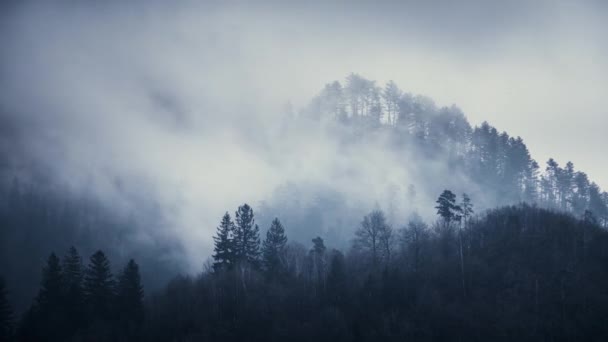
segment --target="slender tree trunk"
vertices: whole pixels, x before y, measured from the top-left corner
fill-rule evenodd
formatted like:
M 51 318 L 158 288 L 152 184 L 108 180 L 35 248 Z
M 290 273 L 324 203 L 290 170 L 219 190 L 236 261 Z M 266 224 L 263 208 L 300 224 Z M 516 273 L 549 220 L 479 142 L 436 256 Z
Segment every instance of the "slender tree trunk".
M 459 228 L 459 250 L 460 258 L 461 274 L 461 278 L 463 294 L 466 297 L 465 275 L 464 266 L 463 250 L 462 235 L 462 230 L 463 229 Z

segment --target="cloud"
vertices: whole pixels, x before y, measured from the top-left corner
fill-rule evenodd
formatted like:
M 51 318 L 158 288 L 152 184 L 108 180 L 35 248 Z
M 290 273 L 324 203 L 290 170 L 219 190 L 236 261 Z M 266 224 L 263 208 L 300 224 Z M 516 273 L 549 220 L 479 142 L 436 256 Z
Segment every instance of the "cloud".
M 137 210 L 138 197 L 158 200 L 171 230 L 181 239 L 194 267 L 210 253 L 211 235 L 224 210 L 232 211 L 243 202 L 273 201 L 278 187 L 291 184 L 320 193 L 330 188 L 339 192 L 348 203 L 340 209 L 358 212 L 389 201 L 387 189 L 397 184 L 400 192 L 425 176 L 442 174 L 441 165 L 428 165 L 429 174 L 421 175 L 402 164 L 412 162 L 389 150 L 381 151 L 382 141 L 344 148 L 326 131 L 317 127 L 284 128 L 283 104 L 290 99 L 298 108 L 306 104 L 324 84 L 354 71 L 381 82 L 395 79 L 405 90 L 431 95 L 442 105 L 459 103 L 476 124 L 486 119 L 515 135 L 523 135 L 533 151 L 546 158 L 551 151 L 559 159 L 572 159 L 597 178 L 608 162 L 594 147 L 606 145 L 606 136 L 596 127 L 606 127 L 608 118 L 602 110 L 601 91 L 607 87 L 605 48 L 599 45 L 605 13 L 595 11 L 597 4 L 573 5 L 521 2 L 449 2 L 401 3 L 203 4 L 196 2 L 97 3 L 69 2 L 14 4 L 3 14 L 0 71 L 0 105 L 5 121 L 17 130 L 11 143 L 24 157 L 48 165 L 57 179 L 74 187 L 92 187 L 100 197 L 127 210 Z M 559 123 L 583 117 L 581 132 Z M 343 225 L 357 224 L 355 218 Z

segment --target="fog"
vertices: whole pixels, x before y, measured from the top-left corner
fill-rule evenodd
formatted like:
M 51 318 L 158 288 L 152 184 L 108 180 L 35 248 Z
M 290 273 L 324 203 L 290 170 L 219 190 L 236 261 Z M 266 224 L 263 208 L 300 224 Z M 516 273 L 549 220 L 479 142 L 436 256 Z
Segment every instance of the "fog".
M 442 177 L 447 172 L 441 163 L 416 160 L 416 152 L 387 150 L 381 137 L 346 146 L 333 136 L 330 128 L 312 123 L 295 127 L 289 117 L 299 113 L 326 83 L 356 72 L 382 83 L 394 78 L 404 90 L 431 96 L 441 105 L 459 104 L 473 125 L 487 120 L 514 135 L 523 135 L 539 163 L 553 156 L 564 162 L 571 159 L 605 187 L 608 181 L 602 172 L 608 163 L 600 148 L 608 142 L 603 130 L 608 124 L 601 97 L 607 87 L 606 48 L 599 45 L 606 10 L 602 4 L 564 5 L 514 3 L 492 6 L 472 3 L 440 7 L 384 4 L 266 5 L 136 2 L 131 4 L 64 1 L 5 5 L 2 18 L 0 65 L 0 108 L 10 162 L 20 174 L 31 162 L 48 168 L 51 178 L 75 190 L 85 188 L 120 212 L 137 212 L 142 202 L 155 202 L 163 218 L 163 229 L 181 242 L 189 268 L 197 270 L 212 251 L 212 235 L 223 213 L 247 201 L 258 212 L 263 225 L 282 208 L 289 213 L 284 218 L 288 234 L 304 240 L 320 232 L 303 227 L 295 212 L 307 212 L 316 198 L 335 205 L 336 213 L 325 215 L 322 234 L 345 240 L 362 214 L 377 207 L 389 211 L 389 202 L 395 202 L 393 222 L 401 225 L 413 208 L 405 193 L 409 183 L 425 189 L 472 186 L 462 176 Z M 434 193 L 418 192 L 415 208 L 430 218 Z M 478 189 L 470 189 L 481 208 L 487 206 Z M 578 130 L 556 123 L 577 119 Z M 298 206 L 283 198 L 299 192 Z M 141 232 L 153 239 L 155 232 Z M 342 221 L 335 218 L 348 211 Z

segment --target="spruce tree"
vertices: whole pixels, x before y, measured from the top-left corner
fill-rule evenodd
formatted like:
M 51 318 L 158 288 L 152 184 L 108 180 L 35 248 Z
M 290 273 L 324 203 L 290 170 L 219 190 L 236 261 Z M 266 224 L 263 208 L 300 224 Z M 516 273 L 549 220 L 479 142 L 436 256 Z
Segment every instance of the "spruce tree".
M 222 219 L 219 228 L 218 226 L 216 236 L 213 237 L 214 241 L 214 256 L 213 254 L 214 262 L 213 267 L 215 272 L 218 272 L 222 270 L 226 270 L 232 267 L 235 261 L 234 241 L 233 240 L 235 229 L 234 223 L 232 221 L 230 216 L 227 211 Z
M 99 250 L 91 256 L 84 280 L 84 287 L 85 301 L 89 311 L 93 319 L 106 319 L 110 318 L 114 293 L 114 282 L 110 267 L 110 263 L 103 252 Z
M 59 308 L 63 303 L 64 286 L 62 270 L 59 258 L 52 252 L 47 261 L 47 265 L 43 268 L 42 277 L 41 288 L 36 299 L 40 312 L 52 312 Z
M 76 248 L 72 246 L 64 257 L 63 260 L 63 265 L 65 293 L 65 303 L 68 316 L 75 328 L 79 328 L 82 324 L 84 315 L 83 304 L 84 297 L 83 290 L 83 272 L 84 272 L 82 260 Z
M 139 267 L 135 261 L 131 259 L 122 272 L 119 277 L 117 289 L 117 304 L 119 317 L 124 333 L 131 338 L 135 338 L 140 330 L 144 317 L 144 311 L 143 302 L 144 292 L 139 271 Z
M 53 252 L 49 257 L 42 273 L 41 287 L 36 298 L 36 304 L 32 309 L 32 313 L 34 336 L 50 340 L 62 340 L 69 335 L 68 328 L 68 321 L 65 315 L 65 296 L 63 274 L 59 259 Z
M 235 215 L 236 219 L 236 224 L 234 238 L 234 243 L 235 259 L 239 262 L 243 262 L 257 268 L 259 260 L 260 248 L 259 227 L 255 223 L 253 210 L 248 204 L 244 204 L 239 207 Z
M 267 232 L 262 248 L 263 260 L 264 265 L 269 276 L 275 276 L 281 274 L 281 256 L 287 242 L 284 229 L 277 217 L 272 222 L 271 226 Z
M 0 277 L 0 341 L 8 341 L 12 339 L 13 333 L 13 322 L 14 318 L 13 311 L 9 302 L 8 299 L 4 278 Z

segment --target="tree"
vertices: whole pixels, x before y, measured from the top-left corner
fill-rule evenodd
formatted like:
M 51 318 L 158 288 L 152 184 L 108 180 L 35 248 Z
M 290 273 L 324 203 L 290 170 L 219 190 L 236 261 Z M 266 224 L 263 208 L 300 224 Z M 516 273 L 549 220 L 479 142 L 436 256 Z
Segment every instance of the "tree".
M 330 304 L 338 306 L 344 305 L 346 301 L 347 277 L 345 268 L 345 259 L 343 254 L 337 250 L 333 250 L 331 254 L 329 271 L 327 277 L 327 299 Z
M 587 175 L 583 172 L 580 171 L 575 173 L 574 180 L 574 185 L 575 191 L 573 195 L 572 208 L 575 214 L 583 214 L 588 207 L 590 183 Z
M 114 297 L 114 281 L 109 262 L 104 253 L 100 249 L 91 256 L 84 280 L 84 287 L 85 301 L 92 318 L 104 320 L 111 318 L 112 309 L 112 305 Z
M 144 319 L 144 308 L 143 304 L 144 292 L 139 271 L 139 267 L 132 258 L 119 276 L 117 291 L 117 302 L 119 318 L 124 332 L 128 337 L 133 338 L 138 335 Z
M 248 204 L 244 204 L 239 207 L 235 214 L 236 220 L 236 226 L 234 232 L 234 250 L 236 262 L 244 263 L 257 268 L 259 262 L 260 248 L 259 228 L 255 223 L 253 210 Z
M 13 319 L 14 321 L 13 311 L 8 299 L 4 278 L 0 276 L 0 341 L 8 341 L 12 339 L 13 333 Z
M 402 95 L 402 92 L 395 83 L 395 82 L 391 80 L 386 84 L 382 94 L 385 103 L 387 116 L 387 121 L 389 125 L 395 125 L 397 121 L 397 116 L 399 112 L 399 102 Z
M 469 196 L 465 193 L 463 193 L 462 198 L 462 202 L 460 206 L 464 226 L 467 227 L 471 216 L 474 212 L 473 207 L 473 205 Z
M 421 267 L 422 257 L 424 246 L 428 238 L 428 227 L 416 213 L 410 220 L 407 226 L 402 231 L 403 250 L 402 251 L 405 257 L 406 262 L 409 262 L 411 268 L 414 273 L 418 273 Z
M 62 270 L 59 258 L 52 252 L 42 272 L 42 276 L 41 287 L 37 296 L 35 306 L 31 309 L 32 323 L 33 323 L 29 329 L 33 330 L 34 335 L 38 337 L 44 337 L 53 340 L 62 340 L 66 337 L 67 331 L 67 321 L 65 316 L 64 299 L 64 283 Z
M 364 217 L 360 227 L 355 233 L 355 238 L 353 247 L 357 249 L 362 250 L 370 254 L 372 264 L 372 268 L 376 269 L 377 264 L 382 257 L 387 263 L 390 257 L 392 237 L 392 228 L 387 224 L 385 216 L 383 212 L 379 210 L 375 210 Z
M 460 212 L 462 216 L 465 229 L 469 228 L 468 227 L 470 216 L 474 213 L 473 209 L 473 205 L 469 196 L 464 192 Z M 459 250 L 461 273 L 461 280 L 462 284 L 463 292 L 466 296 L 465 271 L 464 261 L 463 242 L 462 229 L 460 226 L 459 229 L 458 235 L 459 241 Z
M 589 190 L 589 210 L 598 218 L 598 222 L 603 226 L 606 226 L 608 222 L 608 204 L 604 201 L 603 196 L 599 187 L 596 183 L 591 183 Z
M 315 285 L 315 290 L 319 292 L 324 289 L 325 282 L 326 262 L 325 254 L 326 250 L 323 239 L 318 236 L 312 240 L 313 244 L 313 248 L 309 251 L 309 255 L 311 262 L 310 275 Z
M 268 275 L 272 277 L 282 273 L 283 264 L 281 259 L 287 242 L 284 229 L 277 217 L 272 222 L 271 226 L 267 232 L 262 248 L 263 262 Z
M 41 312 L 53 312 L 63 305 L 64 285 L 63 276 L 59 258 L 52 252 L 47 261 L 47 265 L 43 269 L 41 288 L 36 300 L 38 307 Z
M 451 223 L 455 221 L 460 221 L 462 213 L 462 209 L 456 203 L 456 195 L 449 190 L 444 190 L 436 202 L 438 205 L 434 208 L 437 209 L 437 213 L 442 219 L 446 227 L 450 226 Z
M 75 247 L 71 246 L 63 259 L 63 268 L 65 292 L 65 303 L 68 317 L 72 323 L 72 326 L 77 329 L 81 327 L 84 321 L 84 316 L 83 303 L 84 299 L 83 286 L 83 273 L 84 269 L 82 259 Z
M 213 237 L 214 243 L 214 252 L 213 256 L 214 260 L 213 268 L 215 272 L 217 272 L 231 268 L 234 264 L 235 260 L 234 238 L 235 230 L 235 226 L 228 212 L 226 212 L 217 230 L 216 236 Z

